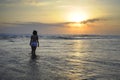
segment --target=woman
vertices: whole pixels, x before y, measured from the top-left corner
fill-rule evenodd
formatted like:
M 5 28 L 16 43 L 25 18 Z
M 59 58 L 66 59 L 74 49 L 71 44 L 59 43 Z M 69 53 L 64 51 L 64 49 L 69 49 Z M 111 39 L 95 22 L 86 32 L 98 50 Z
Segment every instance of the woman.
M 37 47 L 39 47 L 39 42 L 37 32 L 35 29 L 33 32 L 33 35 L 31 37 L 30 44 L 31 48 L 32 52 L 31 50 L 32 56 L 36 56 L 35 52 Z

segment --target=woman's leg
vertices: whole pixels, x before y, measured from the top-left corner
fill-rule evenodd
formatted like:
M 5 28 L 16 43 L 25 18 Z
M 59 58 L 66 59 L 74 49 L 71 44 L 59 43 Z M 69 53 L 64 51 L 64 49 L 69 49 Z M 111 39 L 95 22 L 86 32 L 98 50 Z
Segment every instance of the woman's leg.
M 36 47 L 32 46 L 32 55 L 35 56 L 36 56 L 35 51 L 36 53 Z

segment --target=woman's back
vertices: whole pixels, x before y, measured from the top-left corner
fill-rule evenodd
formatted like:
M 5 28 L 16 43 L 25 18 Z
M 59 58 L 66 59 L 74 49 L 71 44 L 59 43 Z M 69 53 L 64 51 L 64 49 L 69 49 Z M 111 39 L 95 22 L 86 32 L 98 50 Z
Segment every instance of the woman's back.
M 37 42 L 38 40 L 38 36 L 36 35 L 32 35 L 31 38 L 32 43 L 33 42 Z

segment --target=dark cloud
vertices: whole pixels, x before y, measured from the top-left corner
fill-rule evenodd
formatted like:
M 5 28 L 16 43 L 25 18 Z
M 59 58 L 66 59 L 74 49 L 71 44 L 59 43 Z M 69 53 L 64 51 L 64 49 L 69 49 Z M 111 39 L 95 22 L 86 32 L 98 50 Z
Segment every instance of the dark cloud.
M 19 34 L 23 33 L 21 34 L 26 33 L 24 34 L 28 33 L 28 34 L 32 32 L 34 30 L 38 30 L 40 34 L 46 34 L 50 33 L 53 34 L 58 33 L 56 34 L 61 33 L 66 33 L 68 32 L 64 32 L 67 27 L 61 26 L 64 24 L 62 23 L 47 23 L 33 22 L 21 22 L 11 23 L 7 22 L 9 23 L 5 22 L 7 23 L 0 23 L 0 33 L 14 33 L 18 34 L 21 33 Z
M 18 3 L 22 1 L 20 0 L 0 0 L 0 4 L 7 4 L 14 3 Z
M 44 26 L 49 27 L 53 27 L 51 26 L 55 27 L 59 27 L 68 26 L 68 25 L 76 23 L 77 22 L 70 22 L 56 23 L 47 23 L 33 22 L 17 22 L 15 23 L 0 23 L 0 24 L 4 25 L 13 26 L 36 26 L 43 27 L 41 26 L 46 27 Z M 93 18 L 95 19 L 91 19 L 85 20 L 80 22 L 80 24 L 84 24 L 93 23 L 100 21 L 104 21 L 108 19 L 98 18 Z
M 7 23 L 0 23 L 0 25 L 6 25 L 10 26 L 8 25 L 13 26 L 40 26 L 40 27 L 44 26 L 42 27 L 47 26 L 45 27 L 49 26 L 47 27 L 53 26 L 57 26 L 55 27 L 59 26 L 57 27 L 62 26 L 68 23 L 46 23 L 34 22 L 19 22 L 13 23 L 9 23 L 5 22 Z
M 95 23 L 95 22 L 104 21 L 108 20 L 109 18 L 108 19 L 105 19 L 105 18 L 93 18 L 93 19 L 84 20 L 84 21 L 79 22 L 81 24 Z M 76 23 L 76 22 L 64 22 L 64 23 L 58 23 L 62 25 L 73 24 Z M 78 23 L 78 22 L 77 22 Z
M 38 6 L 44 6 L 49 4 L 50 2 L 51 1 L 41 0 L 0 0 L 0 5 L 5 5 L 3 6 L 8 5 L 6 6 L 10 5 L 10 7 L 12 3 L 12 5 L 19 4 L 29 5 Z
M 95 19 L 90 19 L 79 22 L 83 24 L 84 24 L 97 22 L 99 21 L 103 21 L 107 19 L 97 18 L 93 18 Z

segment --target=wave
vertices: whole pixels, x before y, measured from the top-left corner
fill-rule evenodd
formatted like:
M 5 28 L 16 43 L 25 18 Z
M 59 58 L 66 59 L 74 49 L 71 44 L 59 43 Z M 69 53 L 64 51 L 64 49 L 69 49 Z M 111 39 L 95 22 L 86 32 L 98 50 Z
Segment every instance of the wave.
M 82 40 L 95 39 L 120 39 L 120 36 L 114 35 L 115 36 L 107 35 L 50 35 L 48 36 L 40 36 L 41 38 L 48 39 L 56 39 L 60 40 L 58 39 L 69 40 Z
M 120 39 L 120 36 L 118 35 L 39 35 L 39 38 L 42 39 L 56 39 L 60 40 L 58 39 L 67 40 L 80 40 L 85 39 L 83 40 L 92 39 Z M 30 38 L 31 35 L 29 34 L 21 34 L 17 35 L 13 34 L 0 34 L 0 39 L 5 39 L 18 38 Z

